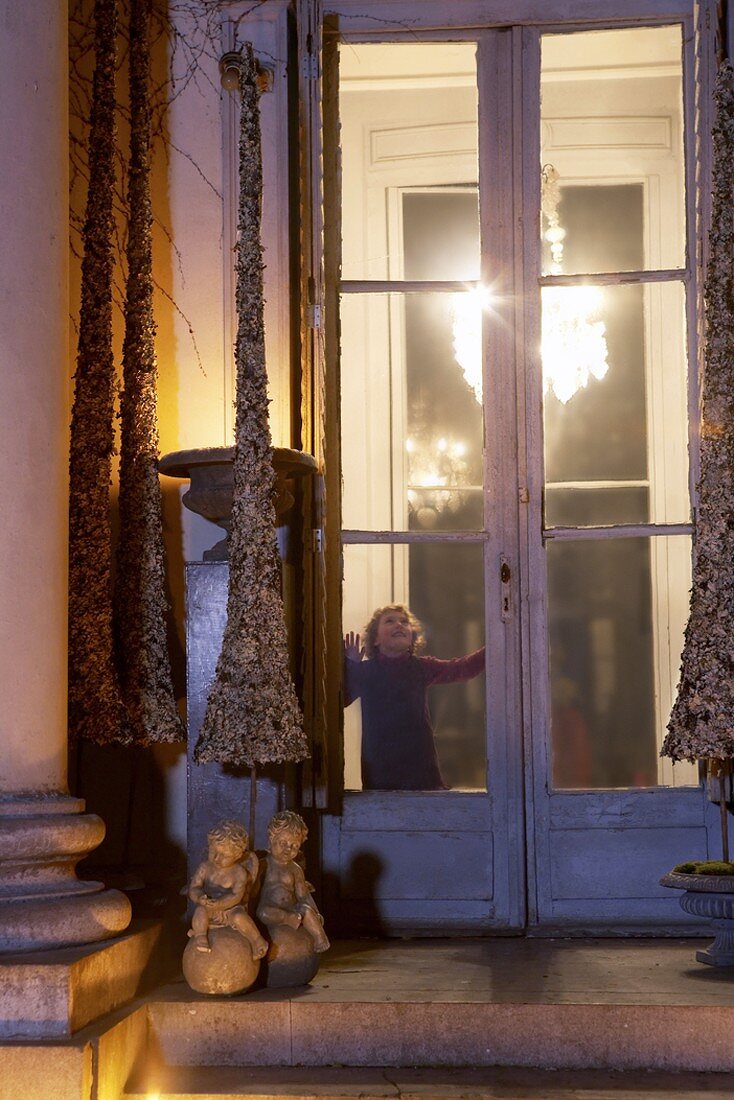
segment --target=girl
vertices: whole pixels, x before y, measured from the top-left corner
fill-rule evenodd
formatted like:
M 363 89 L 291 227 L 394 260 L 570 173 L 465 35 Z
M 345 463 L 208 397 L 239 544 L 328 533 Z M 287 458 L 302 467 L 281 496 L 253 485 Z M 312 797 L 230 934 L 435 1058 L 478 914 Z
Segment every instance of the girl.
M 409 609 L 400 603 L 376 609 L 364 630 L 364 649 L 360 645 L 360 635 L 349 632 L 345 638 L 345 707 L 359 697 L 362 709 L 362 736 L 361 759 L 363 789 L 384 790 L 434 790 L 447 789 L 439 768 L 426 692 L 431 685 L 466 681 L 478 675 L 485 667 L 485 647 L 467 656 L 448 660 L 416 655 L 424 645 L 422 626 Z

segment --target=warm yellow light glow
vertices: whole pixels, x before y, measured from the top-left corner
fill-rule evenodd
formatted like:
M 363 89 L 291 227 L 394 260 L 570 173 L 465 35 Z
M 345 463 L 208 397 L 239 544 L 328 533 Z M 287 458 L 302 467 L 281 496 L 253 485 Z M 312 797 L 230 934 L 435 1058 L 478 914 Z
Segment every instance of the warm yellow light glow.
M 487 287 L 479 286 L 465 292 L 453 294 L 451 304 L 453 349 L 455 359 L 461 368 L 467 383 L 472 390 L 478 403 L 482 402 L 482 311 L 490 306 L 491 294 Z
M 417 439 L 409 438 L 405 445 L 408 456 L 408 483 L 407 498 L 412 513 L 421 528 L 434 527 L 442 513 L 457 511 L 465 501 L 465 494 L 462 487 L 466 484 L 468 471 L 465 459 L 467 447 L 463 441 L 425 435 L 419 435 Z
M 605 323 L 597 318 L 605 306 L 602 288 L 590 286 L 571 287 L 548 287 L 543 290 L 542 335 L 542 356 L 544 393 L 551 391 L 564 405 L 580 390 L 587 386 L 590 378 L 602 379 L 609 370 Z M 452 305 L 454 355 L 478 403 L 482 401 L 482 310 L 490 303 L 490 293 L 485 287 L 454 295 Z M 446 439 L 438 439 L 438 451 L 444 452 L 447 447 Z M 454 444 L 453 453 L 459 458 L 466 452 L 456 448 L 463 446 Z M 413 442 L 408 441 L 405 448 L 412 454 Z
M 608 371 L 606 331 L 604 323 L 597 318 L 603 307 L 603 294 L 600 288 L 587 286 L 545 288 L 542 297 L 542 324 L 541 347 L 544 393 L 551 391 L 564 405 L 581 389 L 586 387 L 591 377 L 602 379 Z M 560 225 L 559 212 L 561 193 L 559 172 L 552 164 L 545 164 L 541 173 L 541 209 L 546 228 L 544 236 L 550 247 L 551 257 L 550 274 L 562 275 L 565 229 Z
M 600 288 L 587 286 L 571 287 L 546 287 L 542 296 L 542 336 L 541 349 L 543 370 L 544 392 L 552 391 L 564 405 L 581 389 L 586 387 L 591 377 L 601 380 L 609 369 L 605 323 L 596 318 L 603 307 L 603 294 Z

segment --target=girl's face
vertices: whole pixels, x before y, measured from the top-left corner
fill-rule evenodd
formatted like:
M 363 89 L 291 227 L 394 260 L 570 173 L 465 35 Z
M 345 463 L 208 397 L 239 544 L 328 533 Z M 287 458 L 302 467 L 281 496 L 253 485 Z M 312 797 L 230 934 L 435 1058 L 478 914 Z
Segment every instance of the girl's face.
M 387 610 L 380 617 L 377 628 L 376 637 L 376 643 L 382 656 L 393 657 L 402 656 L 410 651 L 413 641 L 413 634 L 409 619 L 405 612 L 398 610 Z

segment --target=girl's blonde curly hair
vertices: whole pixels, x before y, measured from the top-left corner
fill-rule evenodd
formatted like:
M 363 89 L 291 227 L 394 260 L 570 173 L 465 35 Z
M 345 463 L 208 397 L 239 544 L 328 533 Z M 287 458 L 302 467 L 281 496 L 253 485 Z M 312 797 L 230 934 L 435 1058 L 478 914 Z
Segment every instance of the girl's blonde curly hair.
M 376 609 L 363 630 L 363 639 L 366 658 L 373 659 L 379 648 L 377 644 L 377 634 L 380 618 L 386 612 L 396 611 L 405 615 L 408 620 L 412 634 L 412 640 L 410 650 L 411 654 L 416 653 L 423 649 L 425 645 L 425 636 L 422 624 L 406 605 L 400 604 L 390 604 Z

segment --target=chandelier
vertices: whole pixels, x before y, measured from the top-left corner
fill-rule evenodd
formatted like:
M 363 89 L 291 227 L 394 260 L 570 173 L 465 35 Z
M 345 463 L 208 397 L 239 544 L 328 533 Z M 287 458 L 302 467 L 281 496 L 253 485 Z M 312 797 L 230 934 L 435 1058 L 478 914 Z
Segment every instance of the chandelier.
M 602 289 L 590 286 L 560 287 L 552 286 L 543 288 L 541 346 L 544 393 L 551 392 L 564 405 L 592 379 L 602 380 L 609 369 L 605 324 L 599 318 L 604 302 Z M 478 403 L 482 402 L 482 311 L 490 305 L 491 293 L 483 286 L 468 291 L 454 294 L 450 305 L 454 357 Z M 546 164 L 542 169 L 541 211 L 544 227 L 543 238 L 549 245 L 551 256 L 550 275 L 563 274 L 563 243 L 566 235 L 559 218 L 560 188 L 558 172 L 552 164 Z
M 542 338 L 541 347 L 543 370 L 544 392 L 552 391 L 561 403 L 566 404 L 575 394 L 588 385 L 590 378 L 602 380 L 609 368 L 605 323 L 598 319 L 605 300 L 601 288 L 589 286 L 570 287 L 545 287 L 542 293 Z M 550 247 L 551 256 L 550 275 L 563 274 L 563 242 L 566 235 L 559 218 L 560 189 L 559 174 L 553 165 L 547 164 L 542 167 L 541 208 L 542 219 L 546 227 L 543 235 Z
M 466 489 L 468 478 L 467 447 L 463 441 L 423 432 L 419 424 L 412 436 L 405 441 L 408 465 L 408 500 L 410 516 L 421 528 L 432 528 L 460 510 L 466 502 Z

